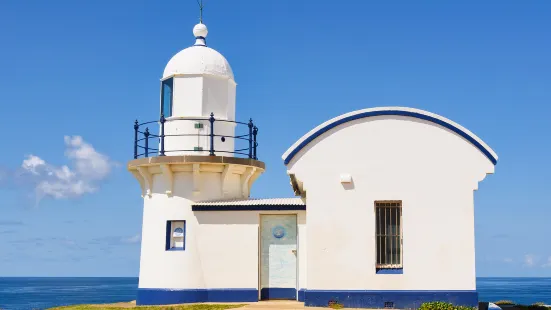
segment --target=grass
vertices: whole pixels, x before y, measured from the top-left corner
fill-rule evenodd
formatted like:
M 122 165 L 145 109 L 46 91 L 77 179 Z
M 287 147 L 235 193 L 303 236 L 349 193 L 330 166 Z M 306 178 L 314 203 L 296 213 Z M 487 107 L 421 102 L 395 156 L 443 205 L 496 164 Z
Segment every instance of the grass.
M 136 306 L 135 303 L 129 302 L 131 303 L 120 303 L 114 304 L 96 305 L 92 304 L 88 305 L 77 305 L 57 307 L 48 309 L 49 310 L 115 310 L 128 309 L 151 310 L 223 310 L 228 309 L 239 308 L 245 306 L 245 304 L 203 304 L 181 305 L 150 306 Z

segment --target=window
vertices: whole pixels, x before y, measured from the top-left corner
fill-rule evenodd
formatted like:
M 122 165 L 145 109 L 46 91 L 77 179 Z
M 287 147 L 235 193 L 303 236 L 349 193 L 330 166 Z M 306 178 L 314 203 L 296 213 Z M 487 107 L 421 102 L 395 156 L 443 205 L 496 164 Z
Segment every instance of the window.
M 169 117 L 172 116 L 172 112 L 173 90 L 173 78 L 170 78 L 163 81 L 162 80 L 161 93 L 161 112 L 165 117 Z
M 401 211 L 402 201 L 380 201 L 375 203 L 376 225 L 376 267 L 378 272 L 381 269 L 402 269 L 402 242 Z
M 185 221 L 167 221 L 166 234 L 166 245 L 165 250 L 185 250 Z

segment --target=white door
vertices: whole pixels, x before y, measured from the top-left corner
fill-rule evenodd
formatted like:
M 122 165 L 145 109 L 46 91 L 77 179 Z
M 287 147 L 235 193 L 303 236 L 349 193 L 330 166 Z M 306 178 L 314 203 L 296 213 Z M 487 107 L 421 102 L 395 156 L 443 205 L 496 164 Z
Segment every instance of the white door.
M 296 215 L 261 215 L 260 231 L 261 255 L 260 285 L 261 299 L 296 299 L 297 255 L 297 219 Z

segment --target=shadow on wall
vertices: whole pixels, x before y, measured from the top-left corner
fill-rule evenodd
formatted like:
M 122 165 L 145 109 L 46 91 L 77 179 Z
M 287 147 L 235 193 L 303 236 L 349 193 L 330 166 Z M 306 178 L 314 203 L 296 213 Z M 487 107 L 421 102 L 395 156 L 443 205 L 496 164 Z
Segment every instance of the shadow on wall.
M 194 214 L 199 224 L 219 224 L 230 225 L 241 224 L 258 225 L 259 221 L 259 214 L 255 212 L 229 211 L 194 211 Z
M 353 177 L 352 179 L 351 177 L 350 182 L 342 182 L 341 184 L 344 190 L 353 190 L 355 189 Z

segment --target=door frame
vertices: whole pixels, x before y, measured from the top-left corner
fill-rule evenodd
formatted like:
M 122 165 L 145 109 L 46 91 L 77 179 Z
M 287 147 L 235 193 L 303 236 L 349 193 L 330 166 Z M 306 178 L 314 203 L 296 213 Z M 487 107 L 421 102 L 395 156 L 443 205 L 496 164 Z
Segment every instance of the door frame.
M 261 220 L 262 216 L 267 215 L 294 215 L 296 219 L 296 252 L 296 279 L 295 283 L 296 295 L 296 300 L 298 300 L 299 280 L 299 259 L 300 255 L 299 242 L 300 235 L 299 234 L 299 221 L 298 212 L 258 212 L 258 228 L 257 232 L 258 244 L 257 250 L 258 248 L 258 266 L 257 270 L 258 286 L 258 300 L 261 301 L 261 293 L 262 285 L 261 287 L 262 254 L 262 249 L 261 232 L 262 228 L 261 225 L 262 221 Z

